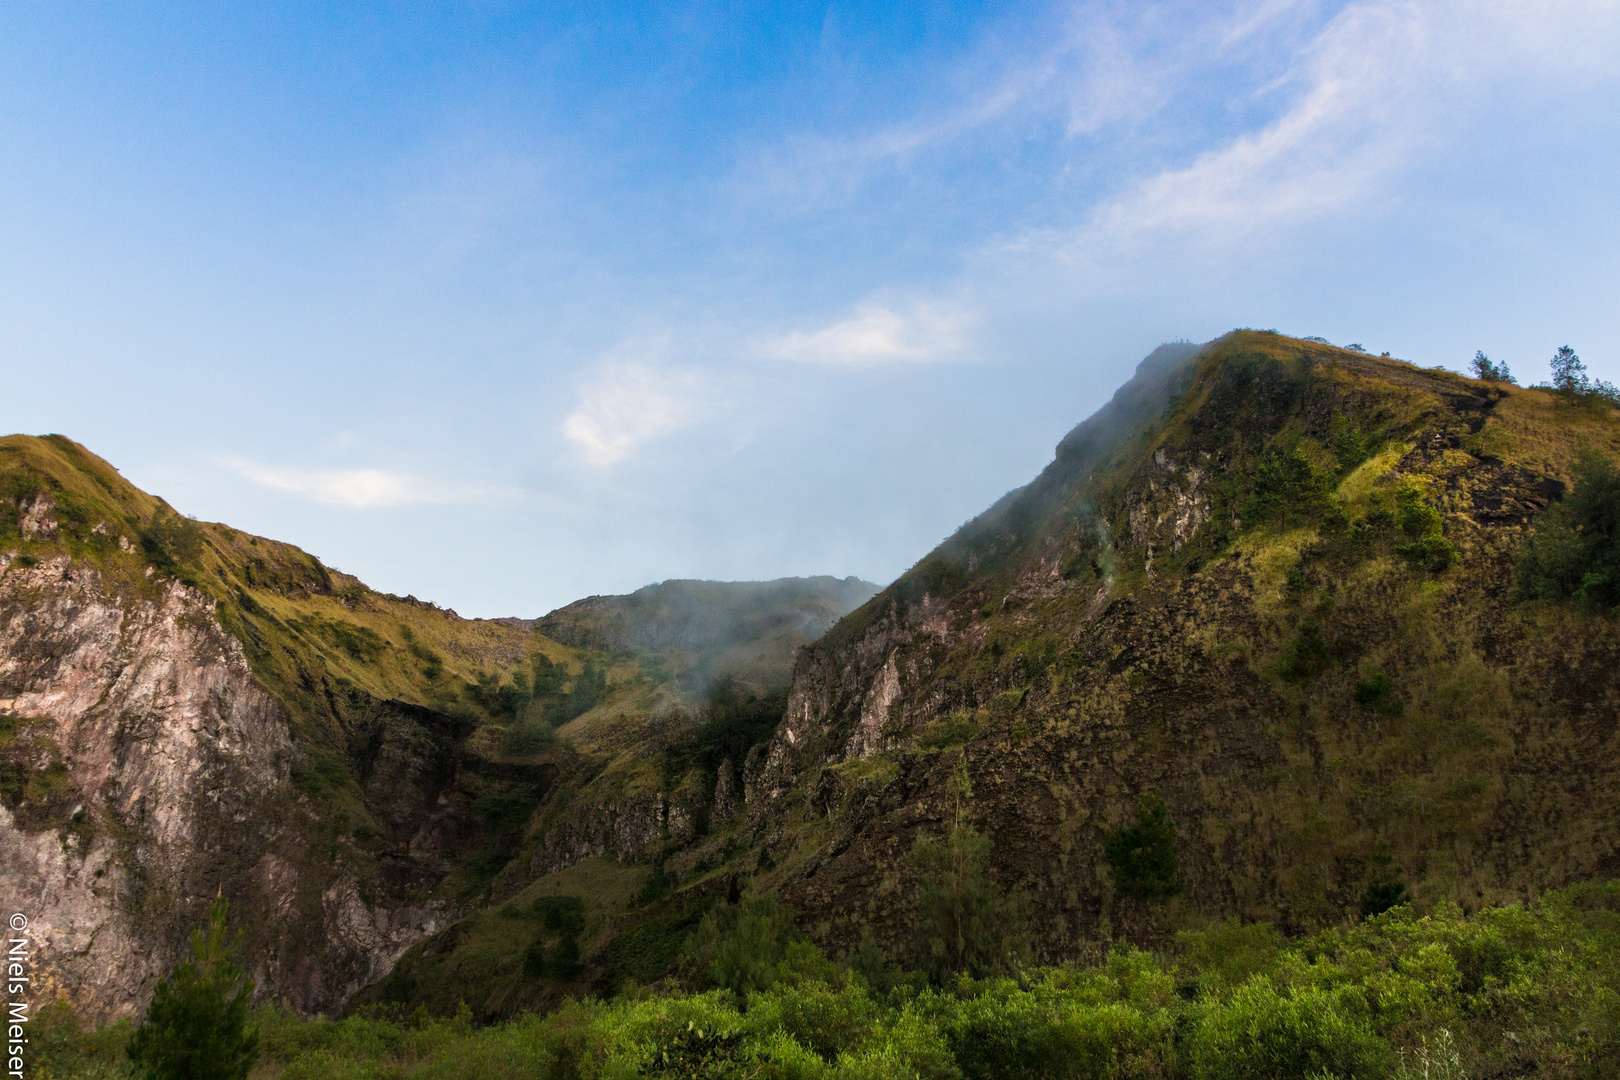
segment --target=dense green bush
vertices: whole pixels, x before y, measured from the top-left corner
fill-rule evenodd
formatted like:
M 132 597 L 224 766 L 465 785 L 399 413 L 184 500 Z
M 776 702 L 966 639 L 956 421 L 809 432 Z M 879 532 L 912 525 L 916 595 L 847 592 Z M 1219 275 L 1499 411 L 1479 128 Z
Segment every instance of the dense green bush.
M 194 566 L 202 554 L 205 544 L 200 526 L 194 521 L 177 513 L 165 505 L 160 505 L 149 524 L 140 534 L 141 545 L 145 552 L 159 567 L 170 570 Z
M 1591 608 L 1608 609 L 1620 603 L 1620 471 L 1607 456 L 1589 447 L 1582 450 L 1575 461 L 1573 492 L 1543 516 L 1519 564 L 1520 590 L 1526 597 L 1575 601 Z
M 134 1031 L 127 1048 L 128 1056 L 141 1080 L 245 1080 L 259 1054 L 259 1033 L 249 1026 L 248 1005 L 254 986 L 237 955 L 237 943 L 227 936 L 226 919 L 228 903 L 220 896 L 212 902 L 208 927 L 193 932 L 190 955 L 168 977 L 157 982 L 143 1024 Z
M 1203 988 L 1215 991 L 1238 986 L 1256 974 L 1271 974 L 1275 969 L 1285 942 L 1281 933 L 1269 923 L 1244 923 L 1229 921 L 1198 931 L 1182 931 L 1177 937 L 1179 949 L 1187 966 Z
M 1164 898 L 1178 894 L 1182 886 L 1178 868 L 1174 828 L 1162 797 L 1156 791 L 1142 793 L 1137 800 L 1137 819 L 1133 824 L 1108 832 L 1103 839 L 1104 854 L 1113 871 L 1116 891 L 1125 896 L 1142 899 Z
M 1397 546 L 1396 551 L 1416 567 L 1432 572 L 1443 572 L 1460 560 L 1454 546 L 1442 536 L 1442 515 L 1424 500 L 1422 492 L 1415 484 L 1407 483 L 1396 490 L 1395 524 L 1410 542 Z
M 532 977 L 549 977 L 565 982 L 577 979 L 583 971 L 578 938 L 585 928 L 584 903 L 576 896 L 544 896 L 537 899 L 532 906 L 532 913 L 540 919 L 547 937 L 555 938 L 555 945 L 548 947 L 545 937 L 535 939 L 524 953 L 523 972 Z
M 864 1043 L 879 1027 L 886 1009 L 870 995 L 863 981 L 834 975 L 832 983 L 815 980 L 779 984 L 768 992 L 750 996 L 748 1000 L 750 1024 L 760 1030 L 779 1030 L 827 1062 L 834 1062 L 842 1051 Z
M 1027 900 L 1020 891 L 1003 889 L 988 876 L 990 837 L 978 832 L 967 819 L 966 808 L 971 792 L 964 763 L 960 760 L 950 786 L 958 804 L 955 819 L 944 839 L 919 833 L 909 856 L 917 875 L 917 945 L 922 967 L 930 979 L 941 984 L 962 975 L 977 979 L 1016 971 L 1027 951 Z
M 1231 995 L 1212 1002 L 1199 1019 L 1189 1046 L 1189 1074 L 1198 1080 L 1274 1080 L 1331 1076 L 1344 1080 L 1385 1076 L 1388 1051 L 1347 996 L 1312 986 L 1280 987 L 1261 974 L 1239 986 Z
M 1364 919 L 1379 915 L 1411 899 L 1402 877 L 1402 867 L 1394 866 L 1387 845 L 1380 842 L 1369 861 L 1370 874 L 1360 902 L 1360 913 Z
M 567 693 L 553 698 L 547 705 L 545 717 L 556 727 L 587 712 L 608 694 L 607 670 L 588 661 L 584 665 L 580 674 L 574 677 Z
M 1301 622 L 1294 638 L 1283 658 L 1282 676 L 1288 680 L 1301 682 L 1311 679 L 1325 671 L 1332 664 L 1332 653 L 1319 620 L 1311 618 Z
M 1357 706 L 1365 710 L 1387 716 L 1401 716 L 1404 711 L 1404 701 L 1395 693 L 1393 679 L 1380 668 L 1373 668 L 1354 685 L 1353 696 Z
M 768 897 L 749 897 L 734 905 L 720 904 L 706 914 L 690 936 L 683 949 L 682 975 L 698 984 L 727 989 L 738 994 L 769 989 L 780 981 L 794 982 L 809 978 L 828 976 L 835 969 L 818 948 L 806 940 L 795 924 L 792 911 Z
M 1404 905 L 1349 926 L 1288 943 L 1270 925 L 1225 923 L 1178 935 L 1175 951 L 1157 954 L 1120 946 L 1101 965 L 1024 968 L 1016 977 L 956 978 L 939 988 L 899 979 L 884 993 L 798 936 L 784 910 L 761 901 L 710 923 L 708 962 L 727 955 L 727 987 L 692 993 L 668 986 L 602 1000 L 570 1001 L 548 1015 L 529 1015 L 477 1030 L 466 1007 L 453 1017 L 361 1015 L 338 1021 L 305 1021 L 271 1008 L 257 1014 L 266 1058 L 254 1075 L 265 1080 L 581 1080 L 674 1076 L 770 1080 L 1107 1078 L 1177 1080 L 1264 1080 L 1319 1077 L 1460 1080 L 1464 1077 L 1538 1077 L 1544 1080 L 1613 1080 L 1620 1062 L 1620 881 L 1546 894 L 1536 904 L 1465 913 L 1445 903 L 1420 916 Z M 133 1074 L 117 1053 L 128 1027 L 82 1033 L 59 1008 L 41 1013 L 34 1076 L 128 1080 Z M 739 977 L 752 946 L 775 958 L 769 976 Z
M 527 717 L 513 723 L 507 727 L 502 745 L 505 752 L 519 756 L 537 753 L 557 747 L 560 743 L 555 728 L 542 717 Z
M 1337 507 L 1333 496 L 1334 482 L 1331 472 L 1317 470 L 1299 449 L 1286 454 L 1272 454 L 1261 461 L 1254 471 L 1242 515 L 1245 520 L 1271 524 L 1281 529 L 1330 516 Z
M 1163 992 L 1157 999 L 1137 1000 L 1105 979 L 1051 980 L 1025 989 L 1011 980 L 999 980 L 982 986 L 977 994 L 957 1004 L 948 1030 L 951 1049 L 968 1080 L 1060 1078 L 1102 1078 L 1149 1072 L 1163 1065 L 1173 1025 L 1168 982 L 1150 956 L 1137 954 L 1154 968 Z

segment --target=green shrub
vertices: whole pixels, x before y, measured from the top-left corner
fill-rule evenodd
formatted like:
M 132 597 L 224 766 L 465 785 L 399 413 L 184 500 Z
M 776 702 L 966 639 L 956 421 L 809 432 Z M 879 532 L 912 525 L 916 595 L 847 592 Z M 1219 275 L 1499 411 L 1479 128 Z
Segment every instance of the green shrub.
M 347 762 L 342 755 L 332 751 L 313 748 L 308 751 L 303 763 L 292 768 L 291 779 L 298 789 L 313 797 L 327 799 L 352 782 Z
M 547 934 L 557 939 L 556 945 L 548 950 L 543 939 L 534 940 L 525 952 L 523 966 L 524 973 L 532 977 L 548 976 L 561 981 L 577 980 L 583 970 L 578 939 L 585 926 L 584 908 L 581 899 L 571 896 L 544 896 L 536 899 L 531 909 L 540 919 Z
M 217 896 L 211 906 L 208 927 L 193 931 L 190 956 L 156 986 L 143 1023 L 131 1036 L 126 1051 L 138 1074 L 147 1080 L 245 1080 L 259 1056 L 259 1033 L 248 1026 L 248 1005 L 255 983 L 246 973 L 237 954 L 237 941 L 228 939 L 226 927 L 227 901 Z
M 411 641 L 409 645 L 409 652 L 422 662 L 422 675 L 430 681 L 435 681 L 443 674 L 443 659 L 441 655 L 417 642 Z
M 1296 449 L 1286 455 L 1272 454 L 1258 464 L 1251 479 L 1250 490 L 1242 515 L 1248 521 L 1273 523 L 1280 529 L 1317 519 L 1335 505 L 1332 474 L 1316 469 L 1300 450 Z
M 967 820 L 962 809 L 944 840 L 919 833 L 912 847 L 909 860 L 917 873 L 917 942 L 923 969 L 936 984 L 962 974 L 977 978 L 1014 971 L 1027 951 L 1027 902 L 1021 893 L 1002 889 L 988 875 L 990 838 L 979 833 Z
M 1186 961 L 1196 969 L 1205 988 L 1235 987 L 1258 974 L 1270 974 L 1275 970 L 1284 942 L 1282 934 L 1269 922 L 1244 923 L 1228 921 L 1201 931 L 1184 931 L 1177 934 L 1177 943 Z
M 1449 540 L 1437 536 L 1422 538 L 1411 543 L 1397 546 L 1395 552 L 1417 568 L 1430 572 L 1439 573 L 1449 569 L 1460 561 L 1460 556 Z
M 1301 622 L 1294 639 L 1284 657 L 1282 675 L 1292 681 L 1304 681 L 1319 675 L 1331 665 L 1332 657 L 1330 648 L 1325 638 L 1321 623 L 1315 619 L 1306 619 Z
M 877 1032 L 862 1046 L 840 1056 L 835 1076 L 840 1080 L 887 1080 L 900 1077 L 911 1077 L 917 1080 L 960 1080 L 962 1074 L 943 1035 L 934 1020 L 909 1005 L 900 1011 L 891 1026 Z
M 93 1031 L 86 1031 L 65 998 L 44 1005 L 32 1016 L 26 1058 L 26 1075 L 44 1080 L 60 1077 L 76 1080 L 126 1080 L 130 1075 L 130 1064 L 124 1051 L 130 1032 L 129 1020 L 122 1020 Z
M 1100 1078 L 1117 1076 L 1127 1060 L 1159 1055 L 1172 1029 L 1168 1010 L 1143 1010 L 1125 1003 L 1086 1004 L 1067 995 L 1053 995 L 1020 990 L 1009 980 L 1000 980 L 962 1004 L 949 1028 L 950 1046 L 968 1080 L 1036 1080 L 1040 1078 Z
M 970 711 L 960 710 L 931 721 L 924 725 L 917 738 L 917 746 L 927 750 L 942 750 L 955 748 L 969 742 L 979 732 L 979 725 Z
M 1335 413 L 1329 423 L 1328 443 L 1342 472 L 1348 472 L 1370 457 L 1371 442 L 1365 433 L 1354 427 L 1342 413 Z
M 1620 603 L 1620 472 L 1608 457 L 1589 447 L 1578 454 L 1574 470 L 1575 487 L 1568 497 L 1550 509 L 1540 521 L 1519 565 L 1519 588 L 1525 597 L 1575 601 L 1591 608 L 1610 608 Z
M 538 753 L 557 746 L 559 741 L 554 728 L 542 717 L 530 717 L 515 722 L 506 729 L 503 745 L 504 752 L 517 756 Z
M 364 663 L 375 663 L 388 647 L 385 639 L 371 629 L 341 620 L 320 621 L 317 626 L 320 633 L 354 660 Z
M 1191 1075 L 1199 1080 L 1279 1080 L 1330 1076 L 1343 1079 L 1384 1076 L 1387 1051 L 1383 1043 L 1343 1000 L 1332 993 L 1312 987 L 1280 988 L 1265 976 L 1257 976 L 1208 1008 L 1197 1023 L 1189 1049 Z
M 165 505 L 160 505 L 149 524 L 140 534 L 141 545 L 146 553 L 159 567 L 170 570 L 194 566 L 203 553 L 204 541 L 200 527 L 196 522 L 177 513 Z
M 681 968 L 683 976 L 700 984 L 728 989 L 738 994 L 771 989 L 779 980 L 791 981 L 809 974 L 832 974 L 834 969 L 818 948 L 806 941 L 794 922 L 792 910 L 767 897 L 748 897 L 735 906 L 720 904 L 705 915 L 684 946 Z
M 1394 691 L 1393 681 L 1382 669 L 1373 668 L 1355 684 L 1353 695 L 1357 706 L 1365 710 L 1388 716 L 1400 716 L 1404 711 L 1404 701 Z
M 607 669 L 587 661 L 579 675 L 575 676 L 567 694 L 556 697 L 547 705 L 546 718 L 555 726 L 559 726 L 589 711 L 608 693 Z
M 1408 481 L 1397 490 L 1394 523 L 1411 542 L 1396 547 L 1396 553 L 1417 567 L 1430 572 L 1444 572 L 1460 560 L 1454 546 L 1442 536 L 1443 520 L 1439 512 L 1425 502 L 1420 487 Z
M 1115 948 L 1102 965 L 1024 969 L 1016 980 L 953 978 L 945 991 L 898 979 L 882 994 L 777 923 L 776 935 L 744 929 L 736 938 L 762 942 L 776 957 L 768 989 L 749 992 L 745 1011 L 729 989 L 700 994 L 642 990 L 607 1002 L 570 1000 L 548 1015 L 530 1014 L 478 1029 L 466 1007 L 447 1019 L 383 1010 L 338 1020 L 305 1020 L 273 1007 L 256 1014 L 265 1058 L 258 1075 L 305 1080 L 483 1080 L 692 1077 L 804 1080 L 1092 1077 L 1206 1080 L 1337 1077 L 1456 1078 L 1467 1076 L 1613 1077 L 1620 1054 L 1620 881 L 1546 894 L 1533 905 L 1491 909 L 1469 916 L 1444 901 L 1419 918 L 1406 907 L 1288 943 L 1270 925 L 1229 923 L 1179 935 L 1178 962 L 1130 947 Z M 108 1080 L 129 1075 L 119 1057 L 128 1025 L 84 1033 L 61 1008 L 41 1012 L 33 1046 L 38 1076 Z M 563 898 L 550 898 L 510 919 L 537 918 L 555 935 L 578 925 L 580 910 Z
M 507 717 L 515 720 L 523 715 L 533 697 L 526 673 L 520 670 L 513 673 L 509 681 L 503 682 L 498 674 L 480 673 L 476 681 L 463 684 L 463 691 L 472 701 L 492 717 Z
M 1179 894 L 1182 884 L 1178 868 L 1174 827 L 1163 799 L 1156 791 L 1142 793 L 1137 800 L 1137 819 L 1132 825 L 1109 831 L 1104 837 L 1103 846 L 1105 856 L 1113 871 L 1115 888 L 1121 895 L 1142 899 L 1159 899 Z
M 1374 917 L 1409 901 L 1410 896 L 1403 880 L 1401 867 L 1394 866 L 1387 845 L 1379 842 L 1370 859 L 1370 875 L 1360 902 L 1360 913 L 1363 919 Z
M 834 1061 L 840 1053 L 865 1041 L 877 1029 L 884 1009 L 868 995 L 866 986 L 860 980 L 846 980 L 839 986 L 816 980 L 807 980 L 791 985 L 778 985 L 766 993 L 750 995 L 748 1002 L 749 1024 L 757 1030 L 781 1030 L 828 1062 Z

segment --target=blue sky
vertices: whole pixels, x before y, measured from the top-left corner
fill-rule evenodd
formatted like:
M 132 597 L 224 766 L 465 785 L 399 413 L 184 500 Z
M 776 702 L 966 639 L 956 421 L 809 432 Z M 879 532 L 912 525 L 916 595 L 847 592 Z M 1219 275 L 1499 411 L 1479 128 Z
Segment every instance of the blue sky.
M 1479 348 L 1534 382 L 1559 344 L 1573 344 L 1597 376 L 1620 378 L 1620 5 L 1577 1 L 1493 3 L 1257 3 L 933 4 L 7 5 L 0 16 L 0 429 L 72 435 L 185 512 L 297 543 L 381 589 L 432 599 L 470 615 L 538 614 L 577 597 L 674 577 L 753 578 L 823 572 L 889 581 L 962 522 L 1041 469 L 1061 435 L 1097 407 L 1158 342 L 1208 339 L 1236 326 L 1274 327 L 1461 370 Z

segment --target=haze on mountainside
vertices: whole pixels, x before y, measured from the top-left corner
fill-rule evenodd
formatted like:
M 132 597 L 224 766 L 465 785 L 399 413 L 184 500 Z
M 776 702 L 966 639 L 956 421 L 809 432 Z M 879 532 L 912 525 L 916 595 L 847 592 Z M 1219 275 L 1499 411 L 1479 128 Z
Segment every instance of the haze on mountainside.
M 1061 440 L 1053 462 L 799 652 L 786 693 L 754 693 L 723 677 L 695 701 L 665 667 L 697 595 L 725 596 L 718 627 L 752 605 L 857 594 L 836 579 L 737 591 L 680 583 L 563 609 L 532 627 L 475 621 L 373 591 L 282 544 L 178 517 L 69 440 L 8 438 L 1 598 L 8 865 L 58 883 L 38 927 L 50 958 L 40 976 L 92 1019 L 136 1011 L 217 889 L 249 930 L 243 951 L 264 997 L 304 1010 L 422 1010 L 400 1030 L 466 1009 L 546 1070 L 616 1052 L 618 1024 L 676 1024 L 633 1054 L 680 1054 L 712 1071 L 784 1053 L 905 1061 L 924 1075 L 1049 1073 L 1076 1032 L 1110 1015 L 1101 1075 L 1120 1075 L 1126 1056 L 1177 1076 L 1236 1075 L 1218 1061 L 1345 1062 L 1350 1075 L 1387 1075 L 1442 1022 L 1459 1069 L 1603 1068 L 1614 1034 L 1599 1020 L 1615 987 L 1611 940 L 1620 829 L 1620 635 L 1616 634 L 1620 425 L 1613 391 L 1568 356 L 1549 387 L 1518 387 L 1495 365 L 1479 380 L 1272 332 L 1238 331 L 1209 344 L 1161 346 L 1104 408 Z M 271 1064 L 322 1071 L 395 1052 L 327 1038 L 277 1019 Z M 867 1026 L 811 1020 L 749 1028 L 723 988 L 762 992 L 760 1018 L 843 993 Z M 1366 1017 L 1351 1002 L 1400 972 L 1422 984 L 1414 1003 Z M 534 1027 L 519 1018 L 586 990 L 627 996 Z M 947 990 L 934 1020 L 906 1020 L 905 1001 L 929 984 Z M 1246 1008 L 1315 1017 L 1305 1029 L 1245 1027 Z M 1004 1061 L 974 1050 L 997 1029 L 1034 1042 Z M 686 1017 L 736 1032 L 714 1043 L 678 1036 Z M 1511 1001 L 1490 989 L 1511 970 L 1541 973 Z M 1308 998 L 1298 964 L 1350 996 Z M 70 926 L 98 926 L 89 952 L 64 948 Z M 1093 975 L 1078 967 L 1110 943 L 1126 949 Z M 542 631 L 563 615 L 582 643 L 565 646 Z M 675 986 L 721 986 L 721 997 L 684 999 Z M 1054 993 L 1071 1019 L 1040 1020 Z M 579 1023 L 601 1040 L 568 1050 Z M 640 638 L 660 651 L 604 652 Z M 1497 908 L 1540 897 L 1531 915 Z

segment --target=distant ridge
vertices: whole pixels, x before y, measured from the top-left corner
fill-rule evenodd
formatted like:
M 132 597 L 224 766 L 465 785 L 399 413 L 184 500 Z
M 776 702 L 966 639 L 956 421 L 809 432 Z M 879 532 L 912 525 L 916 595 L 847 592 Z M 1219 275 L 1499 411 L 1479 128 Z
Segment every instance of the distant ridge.
M 610 652 L 633 651 L 668 655 L 681 654 L 689 672 L 703 675 L 732 674 L 749 683 L 785 685 L 791 671 L 791 648 L 816 640 L 840 618 L 880 592 L 880 586 L 855 577 L 839 578 L 825 575 L 747 582 L 671 579 L 624 595 L 592 596 L 559 608 L 531 624 L 553 640 L 579 648 Z M 527 622 L 515 619 L 502 621 L 509 626 Z

